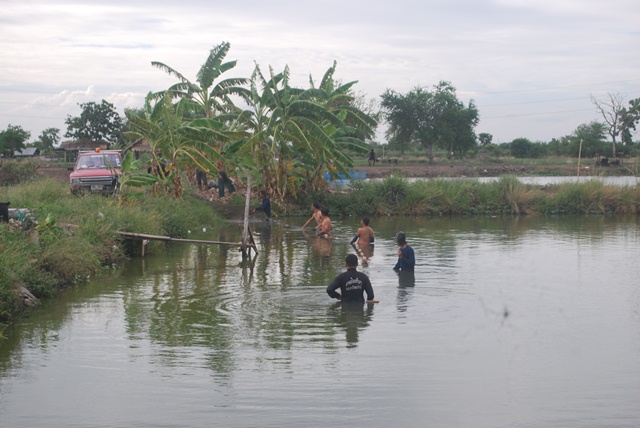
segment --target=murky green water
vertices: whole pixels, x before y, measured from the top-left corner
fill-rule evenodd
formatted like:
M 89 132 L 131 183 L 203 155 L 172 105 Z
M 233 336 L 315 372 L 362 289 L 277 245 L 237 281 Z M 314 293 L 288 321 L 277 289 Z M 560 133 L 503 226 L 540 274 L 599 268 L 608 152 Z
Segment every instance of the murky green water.
M 237 249 L 173 243 L 164 254 L 131 261 L 108 277 L 71 291 L 37 311 L 0 343 L 0 427 L 190 427 L 213 426 L 245 427 L 354 426 L 385 427 L 640 427 L 640 229 L 636 219 L 534 218 L 510 219 L 375 219 L 376 245 L 368 267 L 361 269 L 371 277 L 379 304 L 349 311 L 336 306 L 325 293 L 325 287 L 342 268 L 358 219 L 336 219 L 333 241 L 319 240 L 298 231 L 303 219 L 286 219 L 267 228 L 263 222 L 252 223 L 260 252 L 253 266 L 243 266 Z M 401 277 L 390 269 L 397 259 L 393 235 L 404 229 L 419 261 L 414 276 Z M 238 241 L 241 224 L 232 222 L 221 235 L 207 238 Z

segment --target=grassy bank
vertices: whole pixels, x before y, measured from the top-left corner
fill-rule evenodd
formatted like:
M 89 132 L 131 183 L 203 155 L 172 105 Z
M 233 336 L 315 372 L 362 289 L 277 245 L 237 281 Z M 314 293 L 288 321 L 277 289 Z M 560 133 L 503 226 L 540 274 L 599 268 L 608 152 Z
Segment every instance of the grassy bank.
M 211 228 L 221 225 L 222 221 L 203 200 L 187 196 L 182 201 L 164 197 L 138 199 L 133 203 L 118 207 L 115 200 L 99 196 L 72 197 L 66 185 L 50 179 L 41 179 L 9 187 L 0 187 L 0 202 L 11 201 L 11 208 L 27 208 L 31 213 L 21 222 L 0 223 L 0 329 L 24 310 L 32 295 L 37 298 L 52 296 L 59 290 L 91 276 L 108 271 L 107 267 L 126 257 L 140 253 L 141 243 L 137 240 L 122 240 L 117 231 L 125 231 L 185 238 L 189 229 L 205 226 Z M 147 253 L 161 250 L 164 243 L 153 241 L 145 248 Z
M 436 180 L 411 182 L 401 177 L 390 177 L 380 181 L 368 182 L 355 182 L 350 192 L 329 192 L 307 195 L 293 207 L 289 207 L 290 213 L 308 217 L 310 204 L 316 200 L 323 207 L 329 207 L 332 216 L 366 215 L 370 216 L 393 215 L 403 216 L 478 215 L 526 215 L 576 214 L 637 215 L 640 211 L 640 186 L 625 187 L 606 185 L 596 180 L 583 179 L 579 182 L 544 186 L 523 184 L 515 176 L 505 176 L 494 182 L 482 183 L 472 180 Z

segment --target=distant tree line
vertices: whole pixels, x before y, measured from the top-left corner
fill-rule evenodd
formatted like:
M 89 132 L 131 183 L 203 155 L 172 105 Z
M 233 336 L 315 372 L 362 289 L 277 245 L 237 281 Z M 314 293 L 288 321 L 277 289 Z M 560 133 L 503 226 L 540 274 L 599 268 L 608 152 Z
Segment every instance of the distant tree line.
M 154 171 L 162 164 L 167 172 L 165 176 L 139 180 L 145 183 L 154 182 L 179 196 L 182 190 L 181 173 L 196 168 L 215 174 L 221 168 L 241 171 L 243 176 L 252 176 L 264 188 L 282 200 L 306 189 L 318 189 L 325 185 L 324 174 L 348 174 L 354 163 L 352 157 L 380 144 L 372 140 L 379 122 L 383 120 L 388 124 L 386 135 L 388 148 L 400 152 L 422 150 L 433 163 L 435 148 L 452 157 L 471 157 L 481 154 L 522 158 L 538 158 L 550 155 L 571 156 L 584 156 L 628 154 L 637 148 L 632 138 L 640 119 L 640 97 L 625 104 L 620 94 L 610 94 L 606 101 L 590 97 L 603 120 L 579 125 L 571 134 L 548 142 L 533 142 L 524 137 L 496 146 L 490 133 L 475 133 L 480 116 L 474 101 L 463 103 L 450 82 L 442 81 L 431 88 L 417 87 L 403 94 L 388 88 L 380 97 L 379 107 L 354 92 L 355 81 L 344 83 L 335 79 L 335 62 L 317 82 L 310 75 L 308 88 L 291 85 L 289 67 L 277 73 L 270 66 L 266 75 L 257 63 L 250 77 L 225 77 L 236 65 L 236 61 L 226 61 L 231 44 L 225 42 L 213 47 L 193 80 L 164 63 L 153 61 L 152 65 L 175 78 L 177 82 L 165 90 L 148 94 L 142 108 L 126 110 L 124 119 L 108 101 L 80 103 L 80 116 L 67 116 L 64 136 L 76 140 L 104 141 L 121 148 L 135 139 L 145 139 L 154 150 L 149 159 Z M 26 144 L 31 134 L 19 126 L 9 125 L 0 135 L 0 154 L 6 157 L 28 146 L 38 147 L 45 153 L 52 150 L 60 141 L 60 129 L 48 127 L 34 142 Z

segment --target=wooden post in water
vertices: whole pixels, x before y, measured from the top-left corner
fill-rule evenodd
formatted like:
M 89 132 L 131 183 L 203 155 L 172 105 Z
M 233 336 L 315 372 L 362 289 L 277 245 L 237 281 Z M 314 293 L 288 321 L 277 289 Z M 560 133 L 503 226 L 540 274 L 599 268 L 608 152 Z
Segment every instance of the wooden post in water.
M 578 166 L 577 177 L 580 177 L 580 167 L 581 157 L 581 153 L 583 141 L 581 138 L 580 142 L 579 149 Z
M 249 213 L 250 200 L 251 190 L 251 176 L 247 176 L 247 190 L 245 203 L 244 218 L 243 230 L 242 237 L 242 246 L 241 248 L 243 260 L 247 258 L 250 254 L 250 250 L 247 244 L 249 241 L 249 229 L 248 225 Z

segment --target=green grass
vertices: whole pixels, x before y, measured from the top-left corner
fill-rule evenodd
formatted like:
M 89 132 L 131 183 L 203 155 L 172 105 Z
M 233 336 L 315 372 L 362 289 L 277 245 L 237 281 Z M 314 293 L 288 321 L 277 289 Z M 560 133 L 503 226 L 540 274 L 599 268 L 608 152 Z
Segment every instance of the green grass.
M 214 213 L 210 205 L 189 195 L 180 200 L 167 197 L 152 197 L 148 195 L 120 207 L 114 199 L 93 195 L 71 197 L 67 186 L 51 179 L 39 179 L 8 187 L 0 187 L 0 201 L 11 201 L 10 208 L 27 208 L 31 213 L 23 222 L 12 224 L 0 223 L 0 324 L 9 322 L 23 310 L 16 287 L 21 284 L 39 298 L 52 296 L 59 290 L 89 276 L 100 274 L 104 267 L 141 252 L 141 242 L 137 240 L 124 240 L 118 232 L 123 231 L 180 237 L 185 237 L 190 229 L 222 227 L 223 220 Z M 161 243 L 153 241 L 145 249 L 148 254 L 162 247 Z
M 640 210 L 640 190 L 639 186 L 625 187 L 606 185 L 596 180 L 584 180 L 578 183 L 570 183 L 551 186 L 529 185 L 521 183 L 515 176 L 504 176 L 493 182 L 483 183 L 473 180 L 422 180 L 411 182 L 402 177 L 394 176 L 380 181 L 354 182 L 352 192 L 325 192 L 301 196 L 295 205 L 288 207 L 287 214 L 306 216 L 311 202 L 318 201 L 322 207 L 330 207 L 331 216 L 371 216 L 390 215 L 401 216 L 480 215 L 591 214 L 620 215 L 637 214 Z

